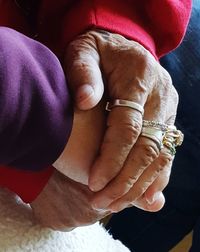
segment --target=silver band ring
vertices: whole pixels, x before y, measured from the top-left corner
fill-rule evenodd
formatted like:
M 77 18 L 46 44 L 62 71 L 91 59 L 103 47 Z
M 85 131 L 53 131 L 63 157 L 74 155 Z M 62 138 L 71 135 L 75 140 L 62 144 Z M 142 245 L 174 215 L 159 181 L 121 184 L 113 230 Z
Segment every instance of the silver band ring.
M 161 144 L 160 145 L 160 149 L 164 147 L 164 146 L 168 149 L 169 149 L 171 155 L 175 155 L 176 151 L 176 147 L 181 145 L 183 141 L 184 137 L 183 133 L 179 130 L 177 130 L 176 126 L 172 125 L 168 125 L 160 122 L 155 121 L 151 121 L 143 120 L 143 124 L 141 136 L 145 136 L 157 142 L 157 145 Z
M 141 132 L 141 136 L 146 137 L 154 141 L 160 151 L 163 146 L 162 142 L 163 140 L 163 132 L 159 129 L 147 127 L 143 127 Z
M 128 100 L 116 99 L 111 102 L 107 102 L 106 106 L 106 110 L 109 111 L 113 110 L 111 109 L 118 106 L 123 107 L 128 107 L 138 111 L 139 112 L 143 115 L 144 113 L 144 108 L 139 104 Z

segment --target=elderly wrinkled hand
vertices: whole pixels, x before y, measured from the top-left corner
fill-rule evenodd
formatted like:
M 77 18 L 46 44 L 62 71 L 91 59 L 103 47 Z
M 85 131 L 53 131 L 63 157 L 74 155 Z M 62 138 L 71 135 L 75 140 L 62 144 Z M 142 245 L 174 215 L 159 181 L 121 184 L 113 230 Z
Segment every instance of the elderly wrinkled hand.
M 74 94 L 76 105 L 81 109 L 89 109 L 95 106 L 102 97 L 104 90 L 110 101 L 118 99 L 134 102 L 144 109 L 144 116 L 141 110 L 128 107 L 114 106 L 109 113 L 107 120 L 107 127 L 101 147 L 100 152 L 91 169 L 89 180 L 89 186 L 92 190 L 97 192 L 93 199 L 93 207 L 99 209 L 109 209 L 113 211 L 119 211 L 124 208 L 133 205 L 151 211 L 159 210 L 164 205 L 164 198 L 162 191 L 168 182 L 173 158 L 172 154 L 166 146 L 160 150 L 158 142 L 150 137 L 141 135 L 143 120 L 159 122 L 169 125 L 173 125 L 175 120 L 178 101 L 178 96 L 173 86 L 169 75 L 146 49 L 138 43 L 133 41 L 128 40 L 119 35 L 97 30 L 98 31 L 89 31 L 77 38 L 68 46 L 65 59 L 65 67 L 68 80 Z

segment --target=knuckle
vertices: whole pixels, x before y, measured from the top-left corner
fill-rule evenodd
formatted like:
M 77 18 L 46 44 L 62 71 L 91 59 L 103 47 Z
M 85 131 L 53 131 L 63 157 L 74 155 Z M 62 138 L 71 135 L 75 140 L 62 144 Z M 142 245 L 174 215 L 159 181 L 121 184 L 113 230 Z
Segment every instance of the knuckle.
M 157 63 L 154 57 L 148 52 L 146 53 L 145 62 L 146 67 L 150 72 L 154 71 L 155 67 L 156 67 L 156 63 Z
M 151 63 L 147 53 L 145 52 L 147 51 L 143 51 L 143 53 L 141 50 L 140 59 L 139 57 L 140 63 L 145 69 L 146 69 Z
M 140 197 L 143 193 L 144 195 L 144 193 L 152 183 L 154 181 L 155 177 L 153 176 L 152 175 L 149 179 L 142 183 L 142 184 L 138 189 L 139 195 Z
M 130 205 L 130 206 L 135 204 L 133 203 L 137 200 L 136 197 L 132 196 L 128 196 L 127 198 L 126 196 L 126 200 L 125 198 L 123 204 L 127 206 L 126 207 Z
M 132 144 L 136 140 L 139 135 L 141 130 L 141 126 L 139 122 L 135 121 L 133 121 L 133 122 L 125 124 L 124 131 L 123 130 L 124 137 L 128 143 Z
M 110 192 L 109 199 L 109 200 L 113 201 L 121 197 L 121 195 L 122 197 L 125 191 L 126 190 L 122 188 L 118 189 L 115 188 L 114 192 L 113 190 L 111 194 Z
M 142 154 L 141 159 L 142 166 L 146 168 L 147 167 L 150 165 L 153 159 L 150 157 L 148 157 L 144 155 L 143 156 Z
M 163 167 L 157 166 L 153 171 L 152 175 L 150 176 L 148 182 L 149 182 L 149 186 L 159 177 L 163 169 Z
M 143 145 L 142 148 L 142 152 L 140 152 L 144 154 L 142 155 L 141 156 L 142 162 L 146 168 L 148 166 L 158 157 L 159 153 L 158 152 L 153 146 L 149 145 Z
M 137 176 L 127 176 L 129 177 L 124 177 L 124 178 L 119 180 L 117 184 L 115 186 L 114 191 L 110 192 L 109 193 L 109 200 L 113 201 L 120 198 L 126 194 L 133 186 L 137 180 L 138 179 Z
M 171 77 L 169 73 L 160 65 L 159 64 L 158 71 L 158 79 L 160 83 L 159 87 L 163 86 L 162 87 L 162 89 L 166 91 L 164 92 L 170 92 L 170 93 L 172 92 L 172 88 L 173 86 Z
M 121 195 L 115 192 L 113 194 L 109 195 L 108 199 L 111 203 L 112 202 L 119 198 L 120 196 Z
M 172 89 L 172 94 L 171 95 L 173 100 L 176 105 L 179 103 L 179 96 L 177 91 L 173 85 L 172 86 L 171 91 Z
M 170 93 L 170 97 L 177 106 L 179 100 L 179 96 L 178 93 L 173 85 L 173 84 L 170 74 L 163 68 L 161 69 L 163 69 L 161 78 L 162 80 L 162 84 L 165 89 L 167 93 Z
M 140 196 L 138 195 L 138 191 L 133 194 L 132 195 L 128 195 L 125 201 L 125 203 L 128 204 L 126 205 L 131 204 L 137 200 Z
M 172 79 L 170 75 L 166 69 L 164 68 L 158 63 L 158 67 L 159 75 L 163 83 L 164 84 L 168 85 L 172 85 Z
M 138 177 L 133 175 L 133 176 L 131 175 L 126 176 L 128 177 L 122 178 L 124 179 L 120 181 L 121 189 L 121 196 L 128 192 L 133 186 L 136 182 L 138 178 Z
M 132 123 L 132 125 L 137 132 L 138 133 L 140 133 L 141 127 L 141 123 L 139 121 L 135 120 L 133 120 Z
M 161 168 L 164 168 L 170 166 L 173 160 L 173 156 L 167 153 L 163 153 L 165 152 L 161 153 L 160 158 L 160 162 L 159 163 Z
M 165 186 L 166 187 L 169 181 L 170 175 L 170 171 L 166 172 L 162 175 L 163 180 L 162 178 L 163 182 L 164 181 L 162 185 L 164 190 Z
M 154 147 L 150 145 L 145 145 L 144 148 L 144 152 L 147 158 L 148 157 L 149 158 L 153 161 L 158 155 L 158 154 Z
M 166 167 L 161 164 L 159 164 L 155 169 L 154 173 L 155 171 L 155 177 L 158 176 L 164 169 Z
M 144 193 L 147 189 L 151 183 L 150 182 L 146 182 L 141 186 L 137 186 L 137 188 L 134 188 L 134 193 L 129 193 L 131 194 L 127 195 L 126 199 L 126 203 L 129 204 L 134 202 L 144 194 Z
M 172 85 L 172 80 L 170 75 L 166 69 L 162 68 L 163 70 L 163 78 L 165 81 L 167 83 L 171 85 Z
M 129 189 L 130 188 L 134 185 L 138 178 L 136 177 L 138 176 L 129 176 L 126 181 L 126 185 Z
M 155 58 L 154 58 L 150 52 L 143 47 L 139 46 L 138 49 L 138 57 L 137 59 L 141 67 L 142 65 L 143 69 L 147 69 L 151 71 L 152 71 L 152 67 L 154 67 L 156 62 Z

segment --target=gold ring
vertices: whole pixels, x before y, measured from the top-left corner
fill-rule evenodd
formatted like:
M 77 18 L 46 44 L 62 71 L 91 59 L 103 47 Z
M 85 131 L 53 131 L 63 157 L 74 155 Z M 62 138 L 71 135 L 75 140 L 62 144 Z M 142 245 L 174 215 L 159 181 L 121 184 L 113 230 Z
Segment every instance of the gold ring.
M 178 131 L 174 125 L 173 129 L 171 126 L 171 128 L 169 127 L 165 132 L 163 138 L 162 144 L 169 149 L 171 154 L 174 155 L 175 155 L 176 151 L 176 147 L 181 145 L 183 143 L 184 137 L 183 133 L 179 130 Z
M 181 145 L 183 142 L 184 137 L 183 133 L 179 130 L 177 130 L 176 126 L 172 125 L 170 125 L 155 121 L 151 121 L 143 120 L 143 125 L 141 135 L 149 138 L 153 140 L 157 143 L 157 146 L 160 146 L 160 149 L 164 147 L 164 146 L 169 149 L 171 155 L 175 155 L 176 151 L 176 147 Z

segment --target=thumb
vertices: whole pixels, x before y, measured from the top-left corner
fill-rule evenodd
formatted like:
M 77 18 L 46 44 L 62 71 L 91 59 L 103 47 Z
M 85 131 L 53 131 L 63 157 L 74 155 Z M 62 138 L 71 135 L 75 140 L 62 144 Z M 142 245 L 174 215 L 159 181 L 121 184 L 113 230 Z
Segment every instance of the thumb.
M 103 95 L 104 90 L 104 86 L 101 71 L 99 65 L 100 60 L 99 55 L 97 50 L 95 41 L 92 41 L 92 37 L 84 38 L 79 37 L 78 39 L 70 43 L 67 49 L 65 59 L 65 68 L 67 80 L 73 94 L 73 99 L 74 97 L 75 104 L 79 109 L 83 110 L 87 110 L 92 108 L 97 105 L 97 104 L 101 99 Z

